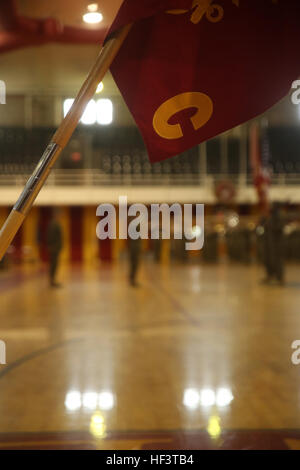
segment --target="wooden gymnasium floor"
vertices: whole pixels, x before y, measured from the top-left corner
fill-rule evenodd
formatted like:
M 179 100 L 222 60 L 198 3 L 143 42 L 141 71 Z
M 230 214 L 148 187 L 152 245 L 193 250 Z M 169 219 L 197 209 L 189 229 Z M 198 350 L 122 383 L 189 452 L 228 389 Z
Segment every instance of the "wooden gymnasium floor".
M 288 267 L 287 286 L 283 288 L 258 285 L 263 272 L 258 267 L 228 266 L 180 266 L 160 267 L 149 262 L 143 266 L 140 277 L 141 287 L 133 290 L 126 285 L 126 265 L 104 266 L 97 268 L 62 268 L 63 289 L 49 290 L 44 268 L 20 268 L 0 275 L 0 338 L 7 343 L 7 365 L 0 365 L 0 449 L 163 449 L 258 448 L 277 449 L 300 448 L 300 367 L 291 363 L 291 343 L 300 337 L 300 266 Z

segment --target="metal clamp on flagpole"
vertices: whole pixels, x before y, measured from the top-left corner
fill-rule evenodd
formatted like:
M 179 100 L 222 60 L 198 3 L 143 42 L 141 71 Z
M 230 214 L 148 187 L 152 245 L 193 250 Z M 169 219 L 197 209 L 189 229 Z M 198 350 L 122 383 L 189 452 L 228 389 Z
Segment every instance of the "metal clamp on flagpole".
M 50 143 L 48 146 L 34 172 L 28 181 L 23 191 L 14 207 L 14 210 L 26 215 L 31 207 L 36 194 L 47 178 L 50 172 L 53 162 L 61 151 L 60 147 L 55 143 Z
M 87 104 L 94 95 L 98 85 L 101 81 L 112 63 L 131 28 L 131 25 L 126 25 L 110 37 L 103 47 L 99 55 L 95 64 L 79 92 L 71 108 L 54 135 L 52 140 L 45 151 L 9 216 L 3 226 L 0 232 L 0 262 L 17 232 L 21 226 L 24 220 L 45 182 L 53 166 L 57 160 L 61 152 L 67 144 L 73 133 L 80 119 Z

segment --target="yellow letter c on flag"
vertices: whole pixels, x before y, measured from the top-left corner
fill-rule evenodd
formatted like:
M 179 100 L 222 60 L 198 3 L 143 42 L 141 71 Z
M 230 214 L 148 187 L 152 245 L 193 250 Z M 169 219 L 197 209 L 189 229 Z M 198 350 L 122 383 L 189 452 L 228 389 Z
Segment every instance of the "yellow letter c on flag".
M 205 125 L 210 119 L 213 113 L 213 103 L 210 97 L 204 93 L 196 92 L 188 92 L 177 95 L 163 103 L 156 111 L 153 118 L 153 126 L 157 134 L 163 138 L 171 140 L 182 138 L 183 134 L 182 128 L 180 124 L 169 124 L 169 120 L 177 113 L 189 108 L 196 108 L 196 112 L 191 118 L 192 125 L 196 131 Z

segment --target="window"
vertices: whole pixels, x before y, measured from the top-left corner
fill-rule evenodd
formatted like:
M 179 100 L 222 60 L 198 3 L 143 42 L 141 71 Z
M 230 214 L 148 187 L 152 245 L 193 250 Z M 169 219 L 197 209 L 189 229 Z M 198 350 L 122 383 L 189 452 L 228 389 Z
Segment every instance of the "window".
M 95 100 L 90 100 L 86 107 L 81 119 L 81 122 L 86 125 L 90 125 L 95 124 L 96 120 L 96 104 Z
M 64 117 L 66 116 L 72 105 L 74 101 L 74 99 L 66 99 L 64 102 L 63 108 L 64 112 Z
M 107 99 L 99 99 L 97 102 L 97 122 L 101 125 L 107 125 L 112 123 L 113 119 L 113 106 L 111 100 Z
M 113 119 L 113 105 L 111 100 L 107 99 L 99 99 L 98 101 L 90 100 L 85 110 L 81 119 L 81 122 L 86 125 L 91 125 L 96 123 L 96 122 L 100 125 L 108 125 L 112 123 Z M 68 113 L 75 99 L 65 99 L 63 106 L 64 116 Z

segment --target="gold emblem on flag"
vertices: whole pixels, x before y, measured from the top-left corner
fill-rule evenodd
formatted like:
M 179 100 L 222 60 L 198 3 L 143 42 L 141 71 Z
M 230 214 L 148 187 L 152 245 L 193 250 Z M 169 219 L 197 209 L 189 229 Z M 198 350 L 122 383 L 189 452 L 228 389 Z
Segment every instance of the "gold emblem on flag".
M 190 10 L 170 10 L 166 13 L 175 14 L 182 14 L 186 13 L 192 9 L 191 22 L 195 24 L 200 22 L 204 16 L 211 22 L 218 22 L 223 18 L 224 14 L 224 10 L 222 6 L 212 2 L 215 0 L 193 0 L 192 5 Z M 232 0 L 234 4 L 239 0 Z
M 192 5 L 192 9 L 196 8 L 195 9 L 192 14 L 191 19 L 191 23 L 197 24 L 201 21 L 204 15 L 206 16 L 207 20 L 214 23 L 219 21 L 223 18 L 224 14 L 224 10 L 221 5 L 212 3 L 213 0 L 194 0 Z
M 183 14 L 192 11 L 192 14 L 190 19 L 192 23 L 196 24 L 200 23 L 204 16 L 206 17 L 208 21 L 215 23 L 221 21 L 224 16 L 224 9 L 221 5 L 212 2 L 215 0 L 193 0 L 190 10 L 184 9 L 177 9 L 167 11 L 167 13 L 172 14 Z M 240 0 L 232 0 L 232 3 L 238 7 L 240 6 Z M 272 0 L 272 3 L 277 4 L 279 0 Z
M 186 92 L 173 97 L 164 102 L 156 111 L 153 118 L 153 127 L 156 133 L 161 137 L 165 139 L 172 140 L 181 138 L 184 136 L 181 124 L 170 124 L 169 122 L 172 117 L 179 112 L 190 108 L 195 109 L 195 113 L 190 119 L 194 129 L 196 131 L 205 125 L 210 119 L 213 113 L 213 100 L 207 95 L 200 92 Z

